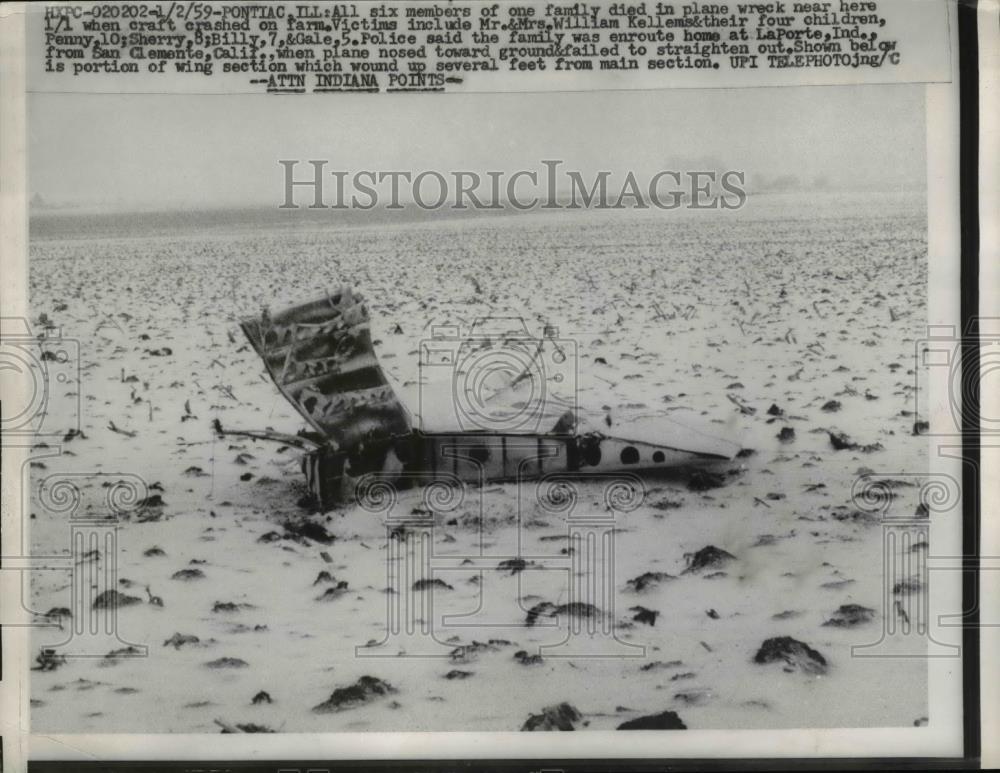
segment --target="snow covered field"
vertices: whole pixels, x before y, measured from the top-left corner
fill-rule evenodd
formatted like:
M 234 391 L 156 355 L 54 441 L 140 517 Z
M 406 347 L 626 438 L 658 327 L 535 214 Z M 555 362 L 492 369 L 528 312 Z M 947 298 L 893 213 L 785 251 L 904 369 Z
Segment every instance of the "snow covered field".
M 69 525 L 40 502 L 37 486 L 52 474 L 83 473 L 81 512 L 102 513 L 104 484 L 121 474 L 139 475 L 159 499 L 119 528 L 118 591 L 139 601 L 118 609 L 119 643 L 148 646 L 147 657 L 72 658 L 31 674 L 33 732 L 218 732 L 221 723 L 290 732 L 369 730 L 517 730 L 544 708 L 568 702 L 576 729 L 612 729 L 629 720 L 673 710 L 688 728 L 760 728 L 910 725 L 928 715 L 924 661 L 855 658 L 850 647 L 879 640 L 884 616 L 898 614 L 883 583 L 882 527 L 851 500 L 852 486 L 860 474 L 925 471 L 926 440 L 914 434 L 913 349 L 926 321 L 927 255 L 921 195 L 754 196 L 742 212 L 619 212 L 559 213 L 345 226 L 311 217 L 301 229 L 282 226 L 276 218 L 137 220 L 121 235 L 70 215 L 49 214 L 34 222 L 30 257 L 32 320 L 37 329 L 42 314 L 80 346 L 82 381 L 53 390 L 47 427 L 72 429 L 75 392 L 81 394 L 81 434 L 35 450 L 30 527 L 33 550 L 46 556 L 69 554 Z M 305 491 L 295 449 L 212 433 L 213 418 L 229 429 L 298 431 L 304 422 L 278 393 L 237 327 L 238 319 L 308 299 L 349 281 L 369 302 L 380 361 L 408 404 L 417 406 L 417 348 L 434 323 L 467 323 L 485 314 L 522 315 L 536 333 L 547 323 L 578 343 L 578 402 L 595 420 L 694 415 L 735 433 L 749 452 L 712 470 L 714 487 L 700 486 L 689 469 L 648 480 L 645 502 L 617 519 L 614 624 L 631 657 L 560 657 L 539 648 L 565 639 L 566 616 L 527 627 L 528 611 L 567 600 L 566 524 L 529 497 L 518 528 L 519 491 L 512 483 L 471 492 L 455 512 L 431 514 L 436 554 L 534 557 L 522 567 L 438 571 L 426 612 L 439 636 L 439 657 L 356 657 L 356 647 L 385 637 L 388 533 L 382 520 L 356 505 L 315 516 L 296 504 Z M 25 599 L 38 614 L 70 605 L 70 572 L 37 571 Z M 786 636 L 809 646 L 776 663 L 754 662 L 765 640 Z M 899 486 L 892 506 L 909 515 L 917 510 L 917 487 Z M 35 630 L 34 650 L 66 638 L 57 627 Z M 404 514 L 423 507 L 420 491 L 410 491 L 396 505 Z M 485 598 L 492 606 L 471 624 L 441 617 L 473 614 Z M 600 509 L 600 486 L 581 492 L 581 502 Z M 838 451 L 830 433 L 853 443 Z M 112 556 L 88 557 L 104 568 Z

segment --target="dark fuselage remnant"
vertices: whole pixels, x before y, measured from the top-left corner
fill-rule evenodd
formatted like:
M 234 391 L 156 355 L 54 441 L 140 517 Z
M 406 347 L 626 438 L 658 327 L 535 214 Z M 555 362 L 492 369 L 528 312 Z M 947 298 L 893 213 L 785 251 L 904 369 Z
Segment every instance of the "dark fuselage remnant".
M 325 446 L 309 453 L 303 459 L 303 468 L 311 491 L 322 509 L 351 498 L 354 484 L 365 475 L 377 474 L 379 479 L 403 488 L 445 478 L 478 485 L 497 482 L 534 480 L 553 473 L 588 473 L 645 470 L 668 467 L 696 461 L 723 460 L 730 458 L 722 455 L 700 454 L 589 433 L 581 435 L 475 433 L 425 433 L 414 431 L 406 435 L 365 442 L 348 452 Z
M 355 497 L 358 480 L 375 474 L 379 480 L 401 488 L 444 480 L 475 484 L 536 479 L 555 473 L 578 474 L 640 471 L 682 465 L 701 460 L 729 460 L 739 451 L 739 445 L 662 417 L 646 418 L 616 438 L 597 431 L 579 433 L 573 412 L 564 413 L 549 432 L 524 433 L 483 431 L 428 432 L 415 429 L 380 368 L 371 340 L 368 312 L 360 296 L 348 289 L 262 318 L 244 320 L 241 326 L 281 392 L 312 426 L 307 438 L 314 448 L 304 455 L 302 464 L 312 496 L 323 510 Z

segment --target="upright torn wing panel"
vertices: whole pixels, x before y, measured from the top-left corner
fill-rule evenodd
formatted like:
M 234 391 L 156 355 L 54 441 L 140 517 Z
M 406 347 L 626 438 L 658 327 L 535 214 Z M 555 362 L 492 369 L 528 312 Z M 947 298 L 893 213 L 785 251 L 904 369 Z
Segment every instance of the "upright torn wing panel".
M 338 293 L 289 308 L 273 316 L 264 313 L 261 318 L 242 320 L 241 327 L 254 348 L 263 360 L 272 378 L 282 393 L 314 428 L 331 438 L 341 450 L 352 450 L 361 442 L 410 432 L 410 421 L 379 365 L 372 344 L 368 312 L 361 297 L 345 287 Z

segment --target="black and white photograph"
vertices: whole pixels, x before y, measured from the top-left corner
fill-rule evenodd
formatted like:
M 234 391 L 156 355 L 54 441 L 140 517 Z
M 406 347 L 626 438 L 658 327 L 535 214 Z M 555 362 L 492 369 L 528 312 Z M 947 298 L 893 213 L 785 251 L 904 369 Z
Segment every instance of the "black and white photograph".
M 714 757 L 735 731 L 814 731 L 765 756 L 961 755 L 963 629 L 941 615 L 962 615 L 962 562 L 940 560 L 962 552 L 963 465 L 941 448 L 962 444 L 963 416 L 953 394 L 970 395 L 958 321 L 957 174 L 957 78 L 953 3 L 913 2 L 935 53 L 916 51 L 917 23 L 893 0 L 852 3 L 601 3 L 433 2 L 41 4 L 25 17 L 24 171 L 27 232 L 22 315 L 4 313 L 3 368 L 31 382 L 4 406 L 5 485 L 20 485 L 19 546 L 4 542 L 6 598 L 16 597 L 31 737 L 164 736 L 231 742 L 292 734 L 435 734 L 505 734 L 508 757 L 533 733 L 576 731 L 579 755 L 667 757 L 706 730 L 698 756 Z

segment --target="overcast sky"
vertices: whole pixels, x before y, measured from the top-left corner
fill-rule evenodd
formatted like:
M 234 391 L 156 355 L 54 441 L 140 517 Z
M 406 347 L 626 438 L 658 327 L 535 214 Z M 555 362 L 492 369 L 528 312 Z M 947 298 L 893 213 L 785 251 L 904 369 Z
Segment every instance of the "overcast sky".
M 558 159 L 588 175 L 604 169 L 623 176 L 629 169 L 648 175 L 660 169 L 684 169 L 709 160 L 746 171 L 751 190 L 756 178 L 794 175 L 807 182 L 823 177 L 836 189 L 922 189 L 925 185 L 925 132 L 923 86 L 890 86 L 581 92 L 522 94 L 234 96 L 29 94 L 29 187 L 49 204 L 120 209 L 278 205 L 283 188 L 280 159 L 328 159 L 330 169 L 473 171 L 539 169 L 542 159 Z

